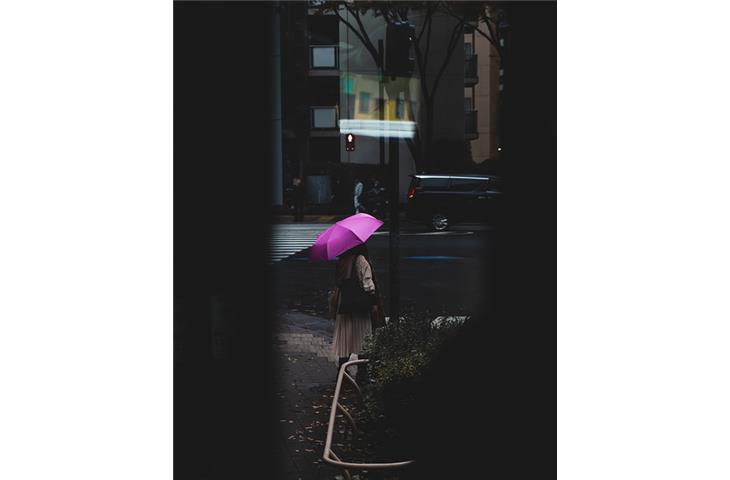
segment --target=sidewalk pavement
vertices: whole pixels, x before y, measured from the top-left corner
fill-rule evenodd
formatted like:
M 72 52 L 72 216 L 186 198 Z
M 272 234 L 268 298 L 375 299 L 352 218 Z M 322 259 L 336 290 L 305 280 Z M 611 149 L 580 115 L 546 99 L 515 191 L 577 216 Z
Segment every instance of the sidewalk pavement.
M 342 480 L 342 471 L 323 462 L 322 458 L 325 438 L 337 375 L 337 357 L 333 354 L 331 342 L 335 323 L 324 318 L 295 311 L 286 311 L 278 314 L 275 342 L 275 349 L 278 362 L 276 395 L 279 424 L 275 448 L 277 473 L 276 480 Z M 353 479 L 379 478 L 377 473 L 352 471 Z M 433 319 L 434 323 L 465 321 L 465 317 L 444 316 Z M 338 432 L 343 433 L 341 429 L 344 421 L 338 421 Z M 345 446 L 340 443 L 334 443 L 339 449 Z M 338 414 L 338 419 L 342 419 L 342 414 Z
M 323 447 L 337 372 L 337 359 L 332 351 L 331 342 L 334 324 L 329 320 L 297 312 L 285 312 L 279 315 L 276 336 L 276 350 L 279 363 L 277 375 L 277 397 L 279 420 L 278 437 L 276 447 L 278 475 L 276 480 L 302 480 L 335 479 L 340 477 L 342 472 L 322 462 Z

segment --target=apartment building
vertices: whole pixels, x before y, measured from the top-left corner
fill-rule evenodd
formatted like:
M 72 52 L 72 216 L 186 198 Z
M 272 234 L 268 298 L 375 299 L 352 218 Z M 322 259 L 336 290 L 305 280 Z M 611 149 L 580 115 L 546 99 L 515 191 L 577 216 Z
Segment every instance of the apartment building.
M 496 161 L 499 156 L 499 151 L 497 125 L 501 67 L 497 51 L 485 37 L 477 33 L 473 28 L 467 27 L 464 37 L 465 70 L 464 81 L 464 102 L 465 138 L 469 145 L 467 151 L 471 161 L 477 164 L 487 163 Z

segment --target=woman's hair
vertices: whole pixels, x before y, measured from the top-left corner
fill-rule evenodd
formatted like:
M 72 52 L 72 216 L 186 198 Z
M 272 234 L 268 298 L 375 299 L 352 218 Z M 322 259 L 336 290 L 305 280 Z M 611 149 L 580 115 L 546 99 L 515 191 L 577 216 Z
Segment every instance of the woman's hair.
M 336 281 L 338 283 L 347 276 L 347 273 L 354 258 L 361 255 L 370 263 L 372 271 L 372 263 L 370 262 L 369 253 L 366 244 L 359 244 L 343 253 L 339 257 L 340 259 L 337 264 L 336 271 Z M 373 275 L 374 277 L 374 270 Z
M 364 256 L 369 262 L 369 253 L 366 245 L 363 243 L 364 244 L 359 244 L 353 247 L 349 250 L 343 254 L 343 256 L 348 255 L 360 255 Z

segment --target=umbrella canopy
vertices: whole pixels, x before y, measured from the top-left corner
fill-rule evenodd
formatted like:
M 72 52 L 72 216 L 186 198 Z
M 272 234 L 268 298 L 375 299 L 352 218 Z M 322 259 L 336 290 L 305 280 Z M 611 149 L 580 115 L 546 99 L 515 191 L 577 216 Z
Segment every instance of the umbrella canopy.
M 319 236 L 309 251 L 309 259 L 312 261 L 321 261 L 332 260 L 344 252 L 357 245 L 364 243 L 384 222 L 368 214 L 363 213 L 359 213 L 346 218 L 336 223 L 323 232 Z

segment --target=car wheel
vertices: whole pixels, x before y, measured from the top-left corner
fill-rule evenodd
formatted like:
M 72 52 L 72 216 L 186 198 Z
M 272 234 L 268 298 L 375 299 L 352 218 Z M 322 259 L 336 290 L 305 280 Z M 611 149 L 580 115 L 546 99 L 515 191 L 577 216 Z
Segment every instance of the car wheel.
M 445 214 L 441 213 L 434 213 L 431 218 L 431 223 L 430 225 L 433 231 L 443 231 L 447 229 L 449 225 L 448 218 Z

